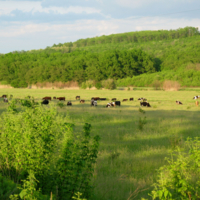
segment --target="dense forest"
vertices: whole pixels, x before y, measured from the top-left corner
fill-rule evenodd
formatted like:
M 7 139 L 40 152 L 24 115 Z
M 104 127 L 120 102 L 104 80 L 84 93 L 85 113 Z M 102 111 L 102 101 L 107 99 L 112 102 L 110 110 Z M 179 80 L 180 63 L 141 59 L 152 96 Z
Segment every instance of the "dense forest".
M 156 80 L 162 81 L 167 80 L 176 80 L 183 86 L 200 86 L 199 76 L 200 68 L 200 34 L 197 28 L 191 27 L 186 27 L 175 30 L 143 31 L 111 35 L 79 40 L 75 42 L 54 45 L 43 50 L 38 50 L 15 52 L 10 53 L 0 56 L 0 81 L 5 83 L 10 84 L 14 87 L 26 87 L 31 84 L 60 81 L 62 82 L 77 81 L 79 85 L 88 80 L 92 80 L 96 83 L 110 78 L 115 80 L 118 86 L 149 86 Z

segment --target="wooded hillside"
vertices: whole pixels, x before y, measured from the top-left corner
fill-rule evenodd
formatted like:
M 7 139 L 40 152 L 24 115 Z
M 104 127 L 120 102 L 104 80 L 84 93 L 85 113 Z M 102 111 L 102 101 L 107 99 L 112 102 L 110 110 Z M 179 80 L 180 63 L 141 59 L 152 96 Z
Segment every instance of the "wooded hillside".
M 43 50 L 38 50 L 14 52 L 0 56 L 0 81 L 3 81 L 15 87 L 26 87 L 30 84 L 59 81 L 63 82 L 76 81 L 80 84 L 88 80 L 93 80 L 96 82 L 110 78 L 117 80 L 117 84 L 121 86 L 135 85 L 138 86 L 147 86 L 152 84 L 156 80 L 178 80 L 182 85 L 189 86 L 200 86 L 199 80 L 200 60 L 200 35 L 198 29 L 193 27 L 186 27 L 186 28 L 174 30 L 144 31 L 119 34 L 79 40 L 73 43 L 67 43 L 54 45 Z

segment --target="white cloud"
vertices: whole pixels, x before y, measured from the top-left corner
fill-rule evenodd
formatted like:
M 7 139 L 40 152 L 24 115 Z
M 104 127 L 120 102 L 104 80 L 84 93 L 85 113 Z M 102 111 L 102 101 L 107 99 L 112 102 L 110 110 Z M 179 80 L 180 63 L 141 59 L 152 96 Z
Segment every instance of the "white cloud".
M 0 15 L 9 15 L 12 11 L 19 10 L 23 12 L 29 12 L 33 13 L 37 12 L 48 13 L 54 12 L 52 13 L 63 14 L 72 13 L 79 14 L 84 12 L 88 14 L 96 13 L 100 13 L 100 10 L 94 8 L 88 7 L 75 6 L 63 7 L 58 7 L 54 6 L 46 8 L 44 8 L 41 6 L 41 2 L 25 1 L 0 1 Z

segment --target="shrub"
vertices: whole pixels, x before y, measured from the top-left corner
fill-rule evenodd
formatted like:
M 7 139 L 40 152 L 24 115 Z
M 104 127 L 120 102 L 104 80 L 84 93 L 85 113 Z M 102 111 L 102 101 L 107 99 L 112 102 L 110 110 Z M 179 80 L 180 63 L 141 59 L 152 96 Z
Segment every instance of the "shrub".
M 116 85 L 114 80 L 112 79 L 106 79 L 108 80 L 103 80 L 102 82 L 102 86 L 106 89 L 112 89 L 110 90 L 116 89 Z
M 158 171 L 158 180 L 154 185 L 154 189 L 151 193 L 152 198 L 161 200 L 166 199 L 200 199 L 200 172 L 199 168 L 200 164 L 200 142 L 199 138 L 195 138 L 195 140 L 191 140 L 190 137 L 186 142 L 182 149 L 178 147 L 172 152 L 170 158 L 166 158 L 168 164 L 162 167 Z
M 87 87 L 86 83 L 84 81 L 81 85 L 82 90 L 83 89 L 86 89 Z
M 178 91 L 180 89 L 180 85 L 177 81 L 173 81 L 168 80 L 164 81 L 163 85 L 163 89 L 167 91 Z
M 63 108 L 64 107 L 64 103 L 59 101 L 57 104 L 58 107 Z
M 157 90 L 161 89 L 162 85 L 162 84 L 159 80 L 155 80 L 152 85 L 155 90 Z
M 101 89 L 102 87 L 102 86 L 101 82 L 97 82 L 95 85 L 96 89 Z
M 94 81 L 92 80 L 87 80 L 86 83 L 87 88 L 89 88 L 89 89 L 93 87 L 94 83 Z

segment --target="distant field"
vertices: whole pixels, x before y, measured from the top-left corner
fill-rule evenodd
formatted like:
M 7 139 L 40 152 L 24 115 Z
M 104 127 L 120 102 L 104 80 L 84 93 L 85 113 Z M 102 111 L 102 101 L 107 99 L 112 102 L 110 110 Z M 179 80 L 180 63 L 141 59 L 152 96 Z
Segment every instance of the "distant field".
M 177 144 L 182 142 L 188 137 L 192 137 L 200 136 L 199 121 L 200 123 L 200 107 L 195 107 L 195 100 L 191 99 L 196 95 L 200 95 L 199 88 L 190 91 L 174 91 L 134 90 L 115 90 L 111 91 L 105 90 L 73 90 L 15 89 L 0 89 L 0 97 L 4 94 L 11 95 L 15 98 L 24 98 L 29 95 L 35 97 L 39 102 L 43 96 L 52 96 L 61 97 L 65 96 L 67 100 L 72 100 L 73 107 L 58 108 L 58 111 L 64 114 L 69 114 L 71 123 L 72 121 L 76 126 L 75 131 L 82 131 L 82 125 L 86 122 L 92 124 L 92 133 L 100 135 L 101 139 L 99 154 L 93 180 L 95 187 L 95 200 L 127 200 L 136 189 L 144 191 L 138 193 L 136 199 L 146 198 L 151 199 L 148 195 L 152 188 L 152 184 L 156 179 L 156 169 L 165 164 L 166 164 L 165 158 L 170 150 Z M 98 102 L 98 107 L 90 107 L 90 100 L 93 96 L 111 99 L 115 97 L 120 100 L 127 98 L 134 97 L 134 101 L 121 102 L 121 107 L 111 108 L 105 108 L 107 101 Z M 139 105 L 138 98 L 143 97 L 147 98 L 152 107 L 150 108 L 142 108 L 146 114 L 139 113 Z M 142 131 L 138 128 L 139 118 L 144 119 L 146 116 L 146 123 Z M 6 109 L 7 105 L 0 98 L 0 114 Z M 81 104 L 74 99 L 77 95 L 86 100 L 86 104 Z M 184 105 L 176 105 L 175 100 L 181 101 Z M 50 104 L 56 105 L 57 101 L 53 100 Z

